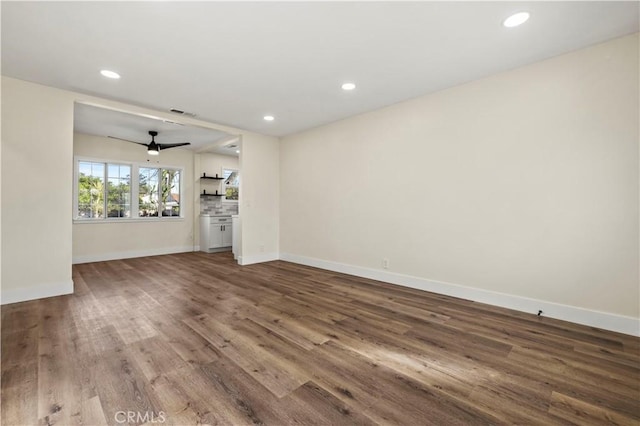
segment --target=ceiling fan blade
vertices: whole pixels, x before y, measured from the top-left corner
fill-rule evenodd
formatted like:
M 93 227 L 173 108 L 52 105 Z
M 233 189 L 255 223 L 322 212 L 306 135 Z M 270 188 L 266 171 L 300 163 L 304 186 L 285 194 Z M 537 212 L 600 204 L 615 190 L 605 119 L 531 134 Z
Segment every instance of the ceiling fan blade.
M 189 141 L 185 143 L 181 143 L 165 144 L 157 144 L 157 146 L 161 149 L 167 149 L 182 146 L 190 145 Z
M 148 144 L 138 142 L 129 140 L 116 137 L 110 136 L 106 136 L 109 138 L 124 141 L 134 143 L 145 146 L 148 146 Z

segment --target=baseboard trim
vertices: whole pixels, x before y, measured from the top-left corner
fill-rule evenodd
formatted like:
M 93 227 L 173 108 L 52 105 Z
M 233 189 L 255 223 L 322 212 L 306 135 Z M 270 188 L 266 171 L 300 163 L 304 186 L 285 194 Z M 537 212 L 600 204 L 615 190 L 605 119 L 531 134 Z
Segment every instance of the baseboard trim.
M 390 272 L 378 270 L 281 252 L 280 259 L 285 261 L 385 282 L 487 304 L 530 313 L 535 313 L 539 310 L 544 311 L 544 316 L 635 336 L 640 336 L 640 318 L 624 316 L 567 305 L 491 291 Z
M 243 266 L 257 263 L 261 263 L 266 262 L 278 260 L 280 259 L 279 253 L 260 253 L 262 254 L 245 256 L 238 257 L 238 263 Z
M 2 290 L 0 294 L 0 303 L 2 305 L 27 301 L 70 294 L 74 293 L 74 284 L 72 280 L 67 281 L 40 284 L 22 288 Z
M 182 246 L 178 247 L 161 248 L 132 251 L 125 251 L 83 256 L 77 256 L 73 257 L 72 262 L 74 264 L 78 264 L 103 261 L 115 260 L 151 256 L 190 252 L 194 251 L 194 246 Z

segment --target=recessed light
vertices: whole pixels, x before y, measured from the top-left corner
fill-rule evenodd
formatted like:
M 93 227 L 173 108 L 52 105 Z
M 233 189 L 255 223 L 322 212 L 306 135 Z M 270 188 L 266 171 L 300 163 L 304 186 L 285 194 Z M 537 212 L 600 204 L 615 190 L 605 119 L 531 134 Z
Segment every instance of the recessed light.
M 357 86 L 353 83 L 348 82 L 343 84 L 342 84 L 341 88 L 346 91 L 354 90 L 356 87 Z
M 527 12 L 519 12 L 508 17 L 503 23 L 504 26 L 510 28 L 518 26 L 522 24 L 528 20 L 530 16 L 531 15 Z
M 119 79 L 120 77 L 121 76 L 117 73 L 113 71 L 107 70 L 101 70 L 100 72 L 102 76 L 113 79 Z
M 267 115 L 262 118 L 266 121 L 272 121 L 276 118 L 273 117 L 275 116 Z

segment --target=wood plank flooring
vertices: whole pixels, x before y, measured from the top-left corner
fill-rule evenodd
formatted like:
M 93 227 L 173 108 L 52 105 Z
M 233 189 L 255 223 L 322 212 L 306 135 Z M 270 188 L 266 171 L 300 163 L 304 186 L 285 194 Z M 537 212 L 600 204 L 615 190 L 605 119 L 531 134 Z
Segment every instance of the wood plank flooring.
M 640 339 L 629 336 L 280 261 L 242 267 L 236 265 L 229 253 L 188 253 L 73 266 L 76 294 L 2 306 L 2 425 L 112 425 L 123 424 L 212 425 L 316 425 L 387 424 L 407 425 L 560 424 L 605 424 L 636 425 L 640 424 Z

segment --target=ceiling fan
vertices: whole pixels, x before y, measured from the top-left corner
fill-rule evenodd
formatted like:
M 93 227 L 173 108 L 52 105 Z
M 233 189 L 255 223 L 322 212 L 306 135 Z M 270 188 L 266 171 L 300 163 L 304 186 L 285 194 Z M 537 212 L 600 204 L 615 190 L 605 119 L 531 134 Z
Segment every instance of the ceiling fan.
M 108 136 L 109 138 L 116 139 L 138 144 L 140 145 L 147 146 L 147 151 L 149 155 L 159 155 L 160 150 L 178 147 L 183 146 L 190 145 L 190 142 L 178 143 L 172 143 L 168 144 L 164 143 L 156 143 L 154 138 L 158 135 L 158 131 L 149 131 L 148 134 L 152 137 L 152 141 L 147 144 L 129 140 L 115 137 L 111 136 Z

